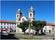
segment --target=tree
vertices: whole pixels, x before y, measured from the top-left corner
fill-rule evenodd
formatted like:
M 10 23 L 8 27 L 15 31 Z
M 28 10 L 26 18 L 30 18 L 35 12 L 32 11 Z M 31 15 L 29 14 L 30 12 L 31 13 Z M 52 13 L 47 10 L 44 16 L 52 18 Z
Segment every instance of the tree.
M 29 26 L 29 22 L 27 21 L 23 21 L 25 22 L 19 23 L 21 24 L 17 26 L 20 28 L 22 28 L 23 32 L 25 32 L 25 31 Z
M 42 21 L 41 24 L 41 31 L 43 35 L 43 28 L 46 24 L 46 21 Z
M 42 31 L 44 26 L 46 25 L 46 21 L 33 21 L 32 23 L 33 27 L 31 27 L 37 31 L 37 34 L 39 34 L 39 31 L 40 29 L 42 34 L 44 32 Z
M 34 31 L 35 29 L 38 35 L 39 33 L 39 31 L 40 29 L 42 34 L 44 32 L 42 31 L 44 26 L 46 25 L 46 21 L 33 21 L 31 22 L 32 26 L 30 24 L 30 28 L 34 29 Z M 20 28 L 22 28 L 23 32 L 25 32 L 25 31 L 29 26 L 29 21 L 25 21 L 21 23 L 19 23 L 21 24 L 17 26 Z

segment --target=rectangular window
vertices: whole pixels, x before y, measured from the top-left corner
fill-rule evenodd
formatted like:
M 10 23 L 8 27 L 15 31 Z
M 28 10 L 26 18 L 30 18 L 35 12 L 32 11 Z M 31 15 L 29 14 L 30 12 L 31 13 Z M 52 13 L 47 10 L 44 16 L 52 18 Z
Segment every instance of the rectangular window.
M 6 25 L 6 23 L 3 24 Z
M 51 30 L 49 30 L 49 33 L 51 33 Z
M 2 26 L 2 23 L 1 24 Z

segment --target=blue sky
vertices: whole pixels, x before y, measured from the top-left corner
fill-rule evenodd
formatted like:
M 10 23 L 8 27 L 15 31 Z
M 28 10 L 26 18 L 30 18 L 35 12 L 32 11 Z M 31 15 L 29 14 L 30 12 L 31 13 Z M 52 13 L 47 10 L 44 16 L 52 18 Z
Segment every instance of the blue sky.
M 54 23 L 54 5 L 53 1 L 2 1 L 1 4 L 1 19 L 4 20 L 11 20 L 15 21 L 16 19 L 16 12 L 18 9 L 19 8 L 20 8 L 24 16 L 28 17 L 28 11 L 32 5 L 35 11 L 35 17 L 34 15 L 36 21 L 37 20 L 45 20 L 45 21 Z
M 1 0 L 4 1 L 55 1 L 53 0 Z

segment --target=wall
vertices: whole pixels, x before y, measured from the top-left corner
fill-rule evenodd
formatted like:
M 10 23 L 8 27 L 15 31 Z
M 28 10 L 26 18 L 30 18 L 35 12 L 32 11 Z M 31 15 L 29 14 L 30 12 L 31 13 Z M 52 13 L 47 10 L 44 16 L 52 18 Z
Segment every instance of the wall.
M 3 28 L 11 28 L 15 30 L 16 26 L 15 24 L 7 23 L 0 23 L 0 27 Z
M 43 31 L 45 34 L 52 34 L 52 26 L 44 26 Z

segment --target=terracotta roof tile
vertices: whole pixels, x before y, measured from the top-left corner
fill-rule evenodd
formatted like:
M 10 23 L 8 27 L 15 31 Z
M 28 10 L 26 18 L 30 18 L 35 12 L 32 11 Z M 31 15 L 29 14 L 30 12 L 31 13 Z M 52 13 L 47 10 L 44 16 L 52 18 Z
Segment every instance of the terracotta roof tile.
M 55 26 L 55 24 L 49 23 L 47 23 L 46 26 Z
M 2 22 L 7 23 L 12 23 L 16 24 L 16 22 L 14 21 L 4 20 L 0 20 L 1 24 Z

